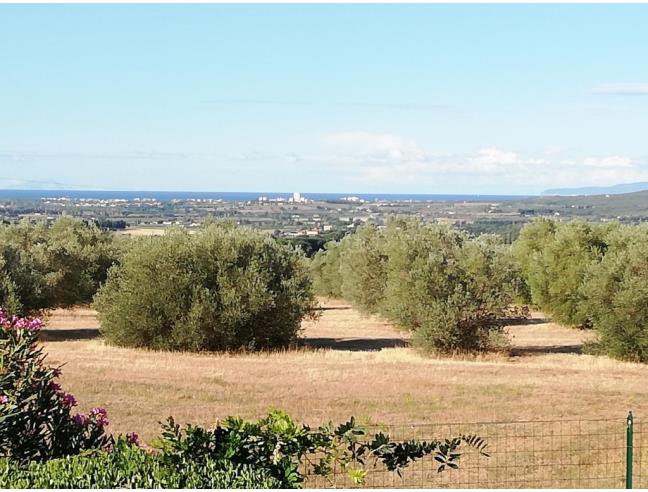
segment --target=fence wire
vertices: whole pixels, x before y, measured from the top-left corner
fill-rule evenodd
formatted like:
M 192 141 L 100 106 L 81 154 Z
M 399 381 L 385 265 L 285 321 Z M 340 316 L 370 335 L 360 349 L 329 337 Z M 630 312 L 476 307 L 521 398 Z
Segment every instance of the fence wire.
M 633 429 L 634 429 L 633 448 L 634 459 L 633 460 L 633 488 L 648 488 L 648 423 L 645 423 L 638 419 L 635 419 Z
M 487 440 L 489 457 L 480 455 L 477 451 L 463 446 L 458 470 L 445 470 L 439 473 L 434 459 L 430 456 L 414 463 L 404 469 L 401 477 L 379 465 L 368 464 L 366 478 L 363 487 L 382 488 L 625 488 L 626 470 L 626 418 L 614 419 L 498 422 L 410 425 L 390 425 L 370 427 L 368 433 L 385 432 L 395 441 L 414 439 L 429 440 L 450 438 L 464 434 L 475 434 Z M 636 420 L 634 438 L 634 487 L 648 487 L 648 428 Z M 343 470 L 336 469 L 331 477 L 308 475 L 305 486 L 313 488 L 336 487 L 350 488 L 357 487 Z

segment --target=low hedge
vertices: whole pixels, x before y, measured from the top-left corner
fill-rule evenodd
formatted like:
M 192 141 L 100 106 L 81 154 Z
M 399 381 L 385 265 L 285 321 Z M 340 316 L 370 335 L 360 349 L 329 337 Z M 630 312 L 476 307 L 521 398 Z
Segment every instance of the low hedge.
M 151 453 L 137 447 L 121 442 L 111 452 L 99 451 L 90 455 L 77 455 L 41 462 L 31 462 L 24 466 L 13 460 L 5 458 L 0 459 L 0 488 L 31 488 L 46 489 L 53 488 L 82 489 L 97 488 L 103 489 L 114 488 L 280 488 L 280 482 L 270 476 L 266 470 L 253 468 L 245 465 L 235 466 L 227 462 L 205 459 L 198 463 L 185 462 L 181 468 L 161 455 Z

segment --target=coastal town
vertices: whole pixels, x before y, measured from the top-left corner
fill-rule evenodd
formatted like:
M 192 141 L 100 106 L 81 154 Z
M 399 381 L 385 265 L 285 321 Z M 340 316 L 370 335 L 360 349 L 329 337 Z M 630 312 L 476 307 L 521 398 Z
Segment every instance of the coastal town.
M 369 221 L 382 225 L 387 217 L 398 215 L 415 216 L 441 223 L 461 226 L 484 220 L 520 221 L 518 212 L 502 212 L 500 203 L 476 201 L 460 201 L 368 200 L 351 195 L 334 200 L 315 200 L 299 192 L 276 197 L 270 197 L 260 194 L 256 200 L 227 200 L 220 198 L 190 198 L 165 200 L 147 197 L 117 198 L 104 198 L 92 197 L 92 192 L 88 192 L 89 197 L 49 196 L 43 191 L 44 196 L 34 199 L 20 199 L 3 197 L 0 192 L 0 218 L 6 221 L 13 221 L 25 218 L 33 220 L 53 220 L 62 214 L 95 221 L 107 227 L 137 234 L 150 233 L 160 233 L 166 228 L 173 226 L 192 228 L 199 227 L 206 219 L 227 219 L 268 232 L 280 237 L 316 237 L 333 233 L 343 233 Z

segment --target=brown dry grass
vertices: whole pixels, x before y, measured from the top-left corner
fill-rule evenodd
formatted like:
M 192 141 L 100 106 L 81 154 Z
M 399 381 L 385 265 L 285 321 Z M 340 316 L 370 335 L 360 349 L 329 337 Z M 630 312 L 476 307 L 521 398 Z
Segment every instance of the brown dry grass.
M 160 227 L 156 228 L 152 227 L 148 228 L 143 227 L 141 228 L 129 228 L 122 230 L 120 230 L 116 233 L 123 235 L 134 236 L 155 236 L 164 235 L 166 231 L 165 227 Z
M 304 336 L 334 348 L 316 349 L 309 347 L 274 353 L 248 354 L 198 354 L 158 352 L 110 347 L 99 339 L 73 340 L 85 328 L 96 330 L 97 321 L 87 308 L 53 312 L 46 335 L 56 332 L 62 335 L 46 343 L 50 363 L 64 364 L 63 386 L 76 395 L 83 409 L 104 405 L 110 413 L 113 432 L 138 431 L 146 440 L 154 437 L 159 429 L 157 422 L 172 414 L 180 422 L 210 424 L 220 417 L 232 414 L 257 418 L 272 408 L 282 408 L 301 421 L 316 424 L 330 419 L 340 420 L 352 415 L 371 421 L 395 423 L 422 422 L 462 422 L 569 418 L 623 417 L 630 407 L 641 414 L 648 414 L 648 367 L 575 353 L 559 353 L 555 348 L 578 346 L 586 334 L 550 323 L 543 323 L 510 327 L 515 346 L 521 349 L 518 356 L 492 355 L 467 358 L 426 357 L 407 346 L 368 351 L 360 349 L 380 346 L 381 341 L 402 339 L 403 334 L 379 319 L 363 316 L 338 301 L 326 301 L 319 321 L 305 323 Z
M 389 431 L 397 438 L 429 438 L 475 432 L 487 439 L 492 455 L 485 459 L 469 453 L 459 471 L 438 475 L 432 462 L 424 460 L 407 469 L 403 480 L 390 473 L 370 473 L 367 483 L 372 486 L 418 487 L 620 487 L 623 481 L 624 417 L 630 407 L 640 416 L 648 414 L 648 366 L 579 354 L 580 346 L 592 334 L 556 325 L 535 312 L 526 324 L 508 327 L 513 346 L 512 355 L 496 354 L 473 357 L 427 357 L 408 347 L 405 335 L 377 317 L 363 316 L 340 301 L 322 299 L 322 318 L 304 323 L 304 345 L 300 348 L 274 353 L 238 354 L 198 354 L 159 352 L 108 347 L 98 337 L 98 324 L 94 312 L 87 308 L 53 311 L 43 334 L 51 363 L 65 363 L 62 384 L 79 398 L 82 410 L 105 405 L 111 418 L 111 429 L 115 434 L 135 430 L 148 442 L 160 432 L 157 422 L 173 414 L 177 421 L 209 425 L 219 418 L 232 414 L 249 418 L 260 417 L 272 408 L 285 409 L 298 420 L 313 424 L 356 416 L 367 422 L 423 425 L 391 427 Z M 648 459 L 641 458 L 642 448 L 648 446 L 648 434 L 639 423 L 636 437 L 639 475 L 648 476 Z M 566 419 L 615 418 L 614 422 L 566 421 Z M 330 482 L 310 479 L 308 486 L 328 486 Z M 335 484 L 349 486 L 342 475 L 335 477 Z M 473 422 L 465 425 L 426 424 Z M 518 423 L 495 423 L 491 422 L 529 421 Z

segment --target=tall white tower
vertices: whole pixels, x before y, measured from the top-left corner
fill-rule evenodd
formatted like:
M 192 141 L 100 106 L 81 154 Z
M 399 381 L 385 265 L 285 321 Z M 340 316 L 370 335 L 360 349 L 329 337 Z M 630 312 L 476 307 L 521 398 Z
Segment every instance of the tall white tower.
M 300 192 L 294 192 L 293 195 L 293 202 L 301 202 L 301 196 Z

